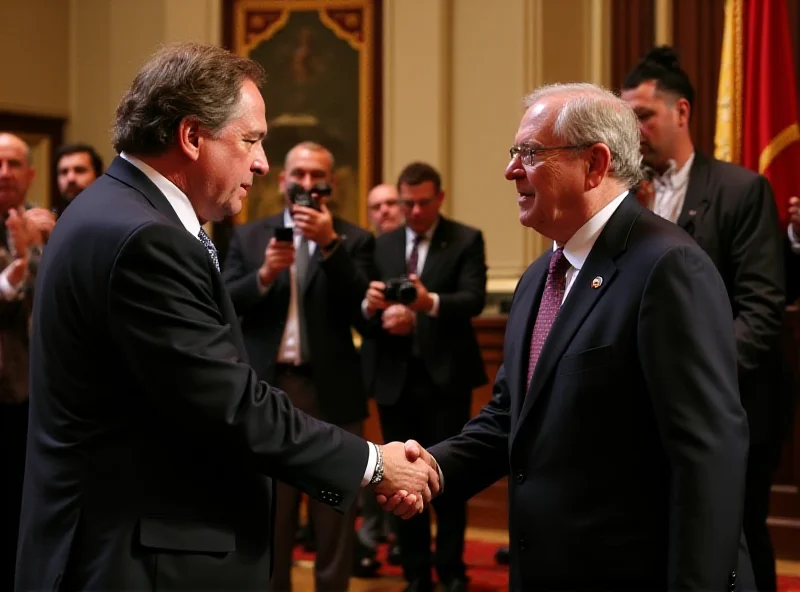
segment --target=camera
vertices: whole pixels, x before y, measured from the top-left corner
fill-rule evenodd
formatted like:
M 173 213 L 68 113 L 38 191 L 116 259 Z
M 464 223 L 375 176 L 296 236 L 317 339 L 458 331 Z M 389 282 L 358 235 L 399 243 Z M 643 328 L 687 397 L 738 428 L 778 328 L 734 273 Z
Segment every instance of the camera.
M 292 203 L 296 205 L 312 208 L 318 211 L 320 210 L 320 205 L 319 200 L 323 197 L 330 195 L 332 191 L 331 185 L 324 183 L 319 183 L 315 185 L 307 192 L 300 184 L 292 183 L 287 188 L 287 195 Z
M 415 284 L 407 277 L 402 277 L 390 279 L 385 282 L 384 296 L 387 301 L 408 305 L 414 302 L 417 298 L 417 290 Z

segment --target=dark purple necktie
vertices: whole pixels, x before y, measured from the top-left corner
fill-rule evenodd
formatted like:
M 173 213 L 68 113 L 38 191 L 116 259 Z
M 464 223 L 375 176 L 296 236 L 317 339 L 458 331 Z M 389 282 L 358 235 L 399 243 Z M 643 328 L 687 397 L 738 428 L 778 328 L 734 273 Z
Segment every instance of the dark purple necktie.
M 566 286 L 566 273 L 571 265 L 564 255 L 561 247 L 553 252 L 550 262 L 544 290 L 531 337 L 529 364 L 527 373 L 526 392 L 530 385 L 531 379 L 546 339 L 554 323 L 564 297 Z
M 415 234 L 414 237 L 412 249 L 407 262 L 407 275 L 418 275 L 417 269 L 419 260 L 419 252 L 418 247 L 424 236 L 420 234 Z

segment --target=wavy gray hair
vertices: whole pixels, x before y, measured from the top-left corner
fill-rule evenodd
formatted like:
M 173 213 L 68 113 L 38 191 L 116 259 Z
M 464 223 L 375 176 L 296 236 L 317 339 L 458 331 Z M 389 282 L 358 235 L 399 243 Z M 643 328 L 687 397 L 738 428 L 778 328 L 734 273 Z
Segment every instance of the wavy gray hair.
M 565 98 L 553 127 L 553 133 L 563 140 L 565 144 L 576 145 L 603 143 L 608 147 L 611 153 L 610 171 L 613 176 L 629 188 L 635 185 L 643 178 L 641 169 L 640 134 L 638 119 L 632 109 L 627 103 L 605 88 L 591 83 L 561 83 L 547 85 L 537 88 L 525 98 L 525 107 L 530 107 L 544 98 L 552 96 L 564 96 Z

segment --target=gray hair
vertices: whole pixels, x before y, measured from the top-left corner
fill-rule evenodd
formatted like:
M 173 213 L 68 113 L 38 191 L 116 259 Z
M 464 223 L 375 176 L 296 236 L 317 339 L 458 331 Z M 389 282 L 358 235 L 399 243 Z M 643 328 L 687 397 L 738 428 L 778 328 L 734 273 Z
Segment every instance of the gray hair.
M 638 183 L 643 177 L 641 169 L 640 134 L 638 119 L 630 106 L 610 91 L 600 86 L 589 83 L 568 83 L 546 85 L 538 88 L 525 98 L 525 107 L 530 107 L 544 98 L 554 96 L 566 97 L 553 126 L 553 133 L 563 140 L 565 144 L 576 145 L 603 143 L 609 148 L 611 155 L 610 170 L 613 176 L 626 186 L 631 187 Z
M 173 145 L 179 124 L 185 117 L 193 117 L 204 127 L 216 135 L 237 112 L 243 83 L 248 79 L 260 87 L 265 79 L 264 69 L 257 62 L 238 56 L 217 46 L 192 43 L 182 43 L 165 47 L 156 52 L 141 69 L 124 95 L 117 109 L 112 134 L 113 147 L 119 152 L 152 155 L 162 154 Z

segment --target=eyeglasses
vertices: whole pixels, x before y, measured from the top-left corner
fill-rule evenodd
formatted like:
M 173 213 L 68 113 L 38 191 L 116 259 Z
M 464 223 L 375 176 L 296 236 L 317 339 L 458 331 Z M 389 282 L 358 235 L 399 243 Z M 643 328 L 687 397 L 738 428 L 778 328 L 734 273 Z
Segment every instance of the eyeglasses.
M 567 145 L 551 147 L 534 147 L 525 145 L 513 146 L 509 151 L 511 160 L 519 157 L 523 165 L 531 166 L 537 154 L 550 151 L 563 150 L 577 150 L 586 148 L 594 144 L 591 143 L 576 145 Z
M 409 199 L 399 199 L 398 202 L 404 209 L 411 210 L 416 205 L 421 206 L 419 207 L 424 208 L 435 202 L 437 198 L 435 197 L 430 197 L 428 198 L 423 198 L 415 200 Z

